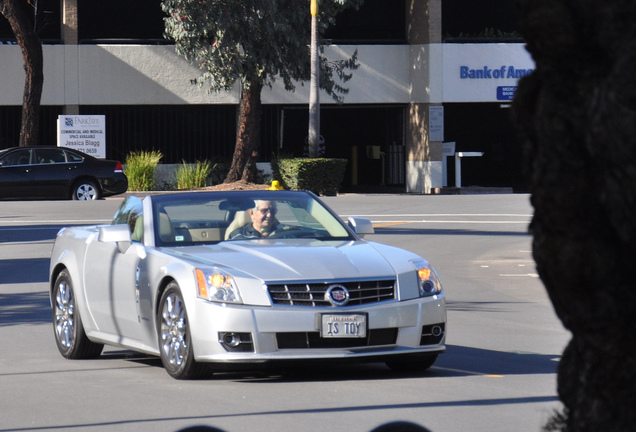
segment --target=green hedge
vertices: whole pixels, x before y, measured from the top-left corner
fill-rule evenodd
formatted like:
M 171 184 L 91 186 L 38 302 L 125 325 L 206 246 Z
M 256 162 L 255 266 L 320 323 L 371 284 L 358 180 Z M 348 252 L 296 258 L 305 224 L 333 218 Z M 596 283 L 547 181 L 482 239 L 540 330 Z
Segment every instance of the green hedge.
M 319 195 L 337 195 L 341 184 L 343 180 L 347 163 L 347 159 L 307 158 L 295 158 L 293 159 L 278 159 L 272 160 L 272 164 L 273 176 L 275 180 L 279 180 L 286 189 L 299 190 L 309 190 Z

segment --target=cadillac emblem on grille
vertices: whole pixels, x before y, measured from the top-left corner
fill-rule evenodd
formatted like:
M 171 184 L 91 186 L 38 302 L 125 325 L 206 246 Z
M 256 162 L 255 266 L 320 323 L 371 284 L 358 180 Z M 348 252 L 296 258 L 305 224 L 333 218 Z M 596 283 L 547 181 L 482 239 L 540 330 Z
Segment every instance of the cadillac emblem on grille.
M 335 284 L 329 286 L 326 291 L 324 296 L 326 300 L 334 306 L 342 306 L 346 305 L 350 298 L 349 292 L 345 286 L 339 284 Z

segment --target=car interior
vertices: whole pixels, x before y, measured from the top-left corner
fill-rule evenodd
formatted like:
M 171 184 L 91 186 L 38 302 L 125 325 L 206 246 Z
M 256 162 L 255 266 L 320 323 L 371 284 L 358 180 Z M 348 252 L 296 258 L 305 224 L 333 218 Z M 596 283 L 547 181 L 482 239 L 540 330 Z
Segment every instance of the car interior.
M 211 244 L 227 240 L 232 232 L 241 227 L 251 223 L 251 217 L 248 210 L 255 206 L 254 200 L 241 197 L 241 199 L 203 201 L 191 200 L 175 202 L 157 203 L 155 207 L 157 246 L 182 246 L 194 244 Z M 277 218 L 285 227 L 283 238 L 346 238 L 350 235 L 330 213 L 313 200 L 285 200 L 277 200 L 279 210 Z M 140 199 L 136 197 L 127 197 L 113 220 L 112 224 L 128 224 L 132 241 L 143 241 L 144 229 L 143 207 Z

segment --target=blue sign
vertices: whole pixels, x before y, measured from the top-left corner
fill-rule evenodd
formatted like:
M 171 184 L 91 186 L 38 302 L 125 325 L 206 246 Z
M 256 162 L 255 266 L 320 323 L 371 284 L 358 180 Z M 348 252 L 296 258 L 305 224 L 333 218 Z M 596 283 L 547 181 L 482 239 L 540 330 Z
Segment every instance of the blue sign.
M 498 86 L 497 89 L 497 100 L 504 101 L 510 101 L 513 99 L 515 92 L 517 88 L 516 86 Z

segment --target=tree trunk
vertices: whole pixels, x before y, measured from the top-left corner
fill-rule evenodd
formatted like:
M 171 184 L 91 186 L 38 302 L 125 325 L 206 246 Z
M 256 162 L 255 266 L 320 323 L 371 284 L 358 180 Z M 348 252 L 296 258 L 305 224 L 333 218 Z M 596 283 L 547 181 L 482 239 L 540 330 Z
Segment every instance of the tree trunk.
M 558 372 L 558 392 L 565 407 L 563 424 L 550 427 L 571 431 L 632 431 L 636 422 L 636 319 L 636 102 L 636 8 L 631 0 L 519 0 L 523 33 L 536 64 L 536 72 L 521 81 L 515 97 L 513 112 L 526 147 L 532 203 L 535 209 L 531 229 L 534 236 L 533 251 L 538 271 L 559 317 L 572 333 L 572 338 L 561 359 Z
M 232 162 L 229 172 L 225 180 L 225 183 L 241 180 L 249 182 L 255 183 L 257 174 L 256 163 L 258 156 L 258 146 L 260 139 L 261 114 L 262 110 L 261 96 L 262 84 L 256 81 L 254 81 L 245 86 L 242 91 L 239 109 L 239 115 L 237 127 L 237 139 Z
M 16 0 L 0 0 L 0 11 L 8 21 L 21 49 L 24 61 L 25 76 L 25 84 L 23 98 L 21 128 L 19 142 L 19 146 L 39 145 L 39 121 L 40 103 L 43 84 L 43 56 L 41 42 L 35 31 L 32 20 L 25 10 L 23 2 Z

